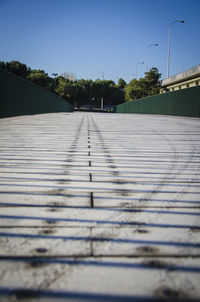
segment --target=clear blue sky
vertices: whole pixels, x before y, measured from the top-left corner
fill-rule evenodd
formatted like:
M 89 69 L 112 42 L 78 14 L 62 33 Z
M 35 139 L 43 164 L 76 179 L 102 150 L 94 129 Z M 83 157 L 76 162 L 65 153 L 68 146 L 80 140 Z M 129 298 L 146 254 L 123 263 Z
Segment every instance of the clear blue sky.
M 90 78 L 94 79 L 101 78 L 103 73 L 105 78 L 115 80 L 120 77 L 130 81 L 136 71 L 136 64 L 145 60 L 146 47 L 152 43 L 159 43 L 158 47 L 149 47 L 149 68 L 157 67 L 162 74 L 162 78 L 166 78 L 167 64 L 167 53 L 169 24 L 175 20 L 185 20 L 184 24 L 178 23 L 173 26 L 171 45 L 171 74 L 177 73 L 196 65 L 200 64 L 200 0 L 96 0 L 0 0 L 0 60 L 4 61 L 19 60 L 34 69 L 43 69 L 50 75 L 54 73 L 71 72 L 75 74 L 77 78 Z M 144 76 L 145 64 L 138 64 L 138 77 Z

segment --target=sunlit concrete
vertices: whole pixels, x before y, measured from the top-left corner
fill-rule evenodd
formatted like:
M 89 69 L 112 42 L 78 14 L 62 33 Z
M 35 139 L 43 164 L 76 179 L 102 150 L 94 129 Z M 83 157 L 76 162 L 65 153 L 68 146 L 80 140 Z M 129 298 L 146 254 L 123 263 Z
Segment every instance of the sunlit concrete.
M 196 118 L 148 115 L 83 113 L 59 113 L 0 119 L 0 296 L 0 301 L 62 301 L 141 301 L 179 298 L 183 301 L 194 301 L 200 299 L 200 173 L 200 120 Z

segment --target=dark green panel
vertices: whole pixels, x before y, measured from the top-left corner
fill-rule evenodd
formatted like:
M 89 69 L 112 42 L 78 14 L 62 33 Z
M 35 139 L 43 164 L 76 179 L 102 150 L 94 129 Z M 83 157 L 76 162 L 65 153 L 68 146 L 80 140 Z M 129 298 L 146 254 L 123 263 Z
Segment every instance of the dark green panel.
M 116 113 L 133 113 L 156 114 L 161 114 L 183 116 L 200 117 L 200 86 L 196 86 L 198 87 L 193 87 L 172 92 L 170 92 L 153 96 L 140 99 L 122 104 L 117 106 Z
M 33 84 L 4 70 L 0 69 L 0 117 L 36 114 L 44 113 L 57 112 L 73 112 L 72 107 L 69 103 L 57 96 L 43 88 L 39 86 Z

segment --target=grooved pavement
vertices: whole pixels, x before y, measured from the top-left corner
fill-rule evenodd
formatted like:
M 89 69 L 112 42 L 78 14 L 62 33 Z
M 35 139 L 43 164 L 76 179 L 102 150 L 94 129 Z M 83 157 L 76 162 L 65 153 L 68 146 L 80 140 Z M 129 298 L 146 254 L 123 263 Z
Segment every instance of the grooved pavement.
M 198 118 L 192 118 L 152 115 L 80 113 L 58 113 L 0 119 L 0 126 L 0 301 L 162 301 L 171 300 L 186 301 L 200 301 L 200 193 L 200 123 Z

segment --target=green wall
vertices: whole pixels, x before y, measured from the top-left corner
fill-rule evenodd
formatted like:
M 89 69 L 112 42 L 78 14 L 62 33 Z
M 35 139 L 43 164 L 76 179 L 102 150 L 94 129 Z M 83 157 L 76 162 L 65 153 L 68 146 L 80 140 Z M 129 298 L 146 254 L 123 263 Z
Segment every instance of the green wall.
M 168 92 L 166 93 L 144 98 L 122 104 L 117 106 L 116 113 L 133 113 L 156 114 L 161 114 L 183 116 L 200 117 L 200 86 L 195 86 L 197 87 L 193 87 L 172 92 Z
M 44 113 L 59 112 L 73 112 L 72 107 L 69 103 L 57 96 L 43 88 L 39 86 L 33 84 L 4 70 L 0 69 L 0 117 L 16 116 L 21 115 L 28 115 Z

